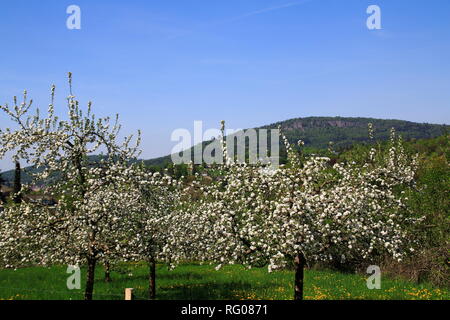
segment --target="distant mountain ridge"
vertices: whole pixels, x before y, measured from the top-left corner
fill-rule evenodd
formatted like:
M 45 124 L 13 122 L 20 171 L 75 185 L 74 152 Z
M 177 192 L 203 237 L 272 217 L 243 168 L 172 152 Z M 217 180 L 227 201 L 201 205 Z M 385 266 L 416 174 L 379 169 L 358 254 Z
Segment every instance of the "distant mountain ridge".
M 395 128 L 396 132 L 406 140 L 415 139 L 433 138 L 444 134 L 450 127 L 445 124 L 441 125 L 435 124 L 421 123 L 392 119 L 382 119 L 355 117 L 307 117 L 303 118 L 295 118 L 277 122 L 254 129 L 274 129 L 280 126 L 282 131 L 288 139 L 290 143 L 295 143 L 300 139 L 304 141 L 306 148 L 315 149 L 326 149 L 330 141 L 332 141 L 335 149 L 345 148 L 357 143 L 361 143 L 369 141 L 368 132 L 368 124 L 372 123 L 375 129 L 374 136 L 375 139 L 388 140 L 391 128 Z M 155 166 L 162 166 L 171 163 L 171 155 L 160 157 L 143 161 L 146 165 Z M 3 180 L 12 181 L 14 174 L 14 170 L 10 170 L 2 173 Z M 27 179 L 27 175 L 23 173 L 24 183 Z M 211 141 L 204 141 L 203 146 L 207 145 Z M 32 169 L 29 166 L 25 171 Z
M 346 147 L 358 142 L 368 141 L 368 124 L 372 123 L 375 129 L 374 138 L 384 140 L 389 139 L 391 127 L 406 140 L 413 139 L 432 138 L 443 134 L 450 126 L 443 124 L 444 125 L 411 122 L 403 120 L 366 118 L 360 117 L 355 118 L 347 117 L 309 117 L 305 118 L 296 118 L 278 122 L 262 128 L 273 128 L 279 125 L 291 143 L 295 143 L 299 139 L 305 140 L 305 146 L 316 148 L 326 148 L 329 142 L 332 141 L 336 147 Z
M 336 149 L 348 147 L 354 144 L 369 141 L 368 130 L 368 124 L 372 123 L 375 129 L 374 136 L 375 139 L 385 140 L 389 139 L 391 127 L 395 129 L 397 133 L 407 140 L 416 139 L 433 138 L 441 135 L 450 127 L 445 124 L 441 125 L 437 124 L 419 123 L 402 120 L 392 119 L 383 119 L 356 117 L 307 117 L 303 118 L 295 118 L 277 122 L 254 129 L 275 129 L 279 126 L 289 142 L 294 144 L 299 140 L 304 140 L 306 148 L 319 149 L 326 149 L 331 140 Z M 159 166 L 167 163 L 171 163 L 171 155 L 165 156 L 143 161 L 148 165 L 154 165 Z M 204 146 L 210 142 L 203 142 Z

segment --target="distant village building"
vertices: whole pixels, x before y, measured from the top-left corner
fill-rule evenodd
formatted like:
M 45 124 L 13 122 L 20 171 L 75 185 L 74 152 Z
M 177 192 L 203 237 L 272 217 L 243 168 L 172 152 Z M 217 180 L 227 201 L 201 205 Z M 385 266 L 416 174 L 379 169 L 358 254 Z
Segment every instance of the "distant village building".
M 52 197 L 48 195 L 45 195 L 44 190 L 40 187 L 34 186 L 30 188 L 30 192 L 23 195 L 23 201 L 33 203 L 35 203 L 47 206 L 53 206 L 57 204 L 57 200 Z M 3 205 L 6 201 L 12 197 L 13 192 L 13 188 L 5 185 L 0 185 L 0 213 L 3 209 Z

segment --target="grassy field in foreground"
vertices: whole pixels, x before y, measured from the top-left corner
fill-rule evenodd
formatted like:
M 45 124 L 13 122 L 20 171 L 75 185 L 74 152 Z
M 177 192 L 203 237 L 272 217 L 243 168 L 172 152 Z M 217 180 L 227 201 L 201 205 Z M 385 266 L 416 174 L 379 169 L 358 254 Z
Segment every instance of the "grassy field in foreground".
M 212 265 L 203 265 L 185 264 L 178 267 L 170 272 L 165 265 L 157 265 L 157 299 L 168 299 L 274 299 L 279 300 L 292 299 L 293 291 L 292 287 L 293 271 L 277 271 L 269 274 L 266 268 L 256 268 L 249 270 L 237 265 L 227 266 L 217 272 Z M 436 288 L 425 284 L 420 285 L 400 280 L 395 280 L 382 277 L 380 290 L 369 290 L 366 286 L 366 279 L 365 275 L 348 274 L 326 271 L 306 270 L 305 275 L 305 299 L 446 299 L 450 299 L 450 294 L 448 290 Z M 82 268 L 82 288 L 78 290 L 68 290 L 66 286 L 67 275 L 66 267 L 57 266 L 49 268 L 27 268 L 15 270 L 0 270 L 0 299 L 82 299 L 85 273 Z M 124 288 L 130 287 L 135 289 L 136 299 L 146 299 L 147 295 L 148 282 L 147 278 L 148 270 L 146 264 L 128 264 L 111 273 L 113 281 L 109 283 L 104 283 L 104 272 L 101 266 L 97 268 L 94 299 L 123 299 Z

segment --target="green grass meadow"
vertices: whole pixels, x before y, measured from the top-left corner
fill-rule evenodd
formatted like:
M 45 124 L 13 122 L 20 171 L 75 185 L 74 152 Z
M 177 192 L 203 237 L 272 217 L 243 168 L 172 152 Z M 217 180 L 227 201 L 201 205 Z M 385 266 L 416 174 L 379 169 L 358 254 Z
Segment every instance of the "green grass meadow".
M 213 300 L 217 299 L 250 300 L 291 300 L 293 295 L 293 271 L 267 272 L 267 268 L 255 268 L 248 270 L 241 266 L 235 265 L 227 266 L 217 271 L 210 265 L 183 264 L 171 271 L 164 265 L 157 265 L 157 299 L 168 300 Z M 305 270 L 305 300 L 316 300 L 366 299 L 375 300 L 408 300 L 412 299 L 431 300 L 450 300 L 450 294 L 448 290 L 433 287 L 426 284 L 416 284 L 401 280 L 397 280 L 381 277 L 381 289 L 369 290 L 366 285 L 366 275 L 346 274 L 330 271 Z M 78 290 L 68 290 L 66 284 L 67 278 L 66 267 L 56 266 L 48 268 L 37 267 L 31 268 L 0 270 L 0 299 L 29 300 L 58 300 L 83 299 L 83 290 L 86 270 L 82 269 L 82 288 Z M 146 299 L 148 287 L 148 268 L 146 264 L 136 263 L 121 266 L 111 273 L 112 282 L 105 283 L 103 266 L 97 266 L 94 299 L 120 300 L 124 299 L 124 288 L 134 288 L 135 299 Z

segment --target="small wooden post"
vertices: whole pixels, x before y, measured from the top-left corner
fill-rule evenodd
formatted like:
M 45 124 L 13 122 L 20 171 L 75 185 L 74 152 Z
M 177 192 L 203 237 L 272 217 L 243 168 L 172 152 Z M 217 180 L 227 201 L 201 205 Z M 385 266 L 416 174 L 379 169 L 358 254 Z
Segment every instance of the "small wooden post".
M 132 300 L 133 298 L 133 288 L 126 288 L 125 291 L 125 300 Z

